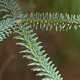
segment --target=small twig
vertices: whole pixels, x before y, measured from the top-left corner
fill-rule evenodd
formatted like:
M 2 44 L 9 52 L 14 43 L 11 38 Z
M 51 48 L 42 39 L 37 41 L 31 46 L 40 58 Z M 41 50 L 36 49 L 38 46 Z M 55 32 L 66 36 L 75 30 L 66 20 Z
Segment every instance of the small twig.
M 5 61 L 1 67 L 0 70 L 0 80 L 2 80 L 2 77 L 4 72 L 6 68 L 9 64 L 15 57 L 15 55 L 10 55 L 7 59 L 6 61 L 5 59 Z
M 17 19 L 18 24 L 20 24 L 22 20 L 23 19 L 19 19 L 18 21 Z

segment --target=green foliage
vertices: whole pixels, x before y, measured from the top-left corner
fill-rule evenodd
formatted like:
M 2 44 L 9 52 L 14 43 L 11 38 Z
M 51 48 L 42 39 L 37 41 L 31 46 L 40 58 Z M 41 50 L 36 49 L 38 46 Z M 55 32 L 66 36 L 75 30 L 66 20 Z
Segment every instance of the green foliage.
M 52 30 L 52 28 L 56 28 L 56 31 L 60 30 L 61 31 L 62 30 L 63 32 L 64 28 L 67 32 L 69 28 L 70 29 L 71 29 L 73 25 L 75 30 L 78 28 L 76 27 L 80 27 L 80 15 L 78 15 L 76 16 L 71 14 L 71 18 L 69 15 L 69 14 L 66 13 L 64 16 L 63 13 L 59 14 L 60 13 L 52 13 L 52 14 L 47 12 L 46 14 L 42 13 L 37 13 L 35 14 L 31 13 L 29 18 L 29 16 L 28 12 L 25 16 L 27 18 L 23 20 L 30 24 L 31 27 L 32 27 L 31 23 L 32 25 L 33 23 L 33 29 L 36 25 L 36 30 L 38 27 L 38 25 L 40 25 L 40 29 L 44 30 L 45 27 L 47 31 L 48 30 L 50 30 L 48 29 Z
M 21 18 L 22 14 L 21 8 L 19 6 L 16 2 L 17 1 L 11 0 L 0 0 L 0 6 L 3 7 L 0 11 L 3 11 L 7 13 L 3 16 L 3 20 L 5 18 L 10 18 L 8 17 L 19 19 L 17 18 Z
M 3 12 L 1 11 L 5 12 L 5 15 L 1 18 L 5 19 L 1 21 L 0 24 L 0 41 L 2 41 L 5 37 L 6 39 L 6 35 L 8 36 L 10 36 L 8 35 L 12 33 L 11 29 L 16 29 L 14 28 L 13 28 L 13 24 L 14 24 L 16 19 L 18 19 L 22 17 L 22 12 L 19 6 L 16 2 L 17 1 L 11 0 L 0 0 L 0 5 L 2 8 L 0 11 Z
M 37 76 L 46 76 L 41 80 L 62 80 L 64 79 L 60 77 L 59 71 L 56 71 L 56 66 L 55 68 L 53 63 L 52 65 L 52 61 L 49 61 L 50 57 L 47 57 L 47 54 L 44 54 L 45 50 L 41 50 L 43 46 L 40 46 L 40 43 L 42 42 L 37 42 L 38 37 L 35 37 L 36 33 L 33 33 L 33 29 L 30 28 L 34 27 L 32 28 L 36 27 L 36 30 L 40 24 L 40 29 L 44 30 L 45 27 L 47 31 L 48 30 L 53 30 L 51 29 L 55 28 L 57 32 L 59 29 L 60 31 L 66 29 L 66 32 L 67 30 L 72 28 L 73 25 L 75 30 L 78 28 L 76 27 L 80 27 L 80 15 L 77 15 L 77 17 L 74 15 L 68 16 L 70 15 L 66 13 L 64 16 L 63 13 L 59 14 L 60 13 L 48 13 L 48 11 L 45 15 L 45 13 L 38 13 L 38 12 L 35 14 L 31 13 L 30 16 L 27 12 L 25 16 L 23 15 L 21 10 L 19 6 L 16 2 L 17 1 L 11 0 L 0 0 L 0 6 L 4 7 L 0 10 L 1 11 L 2 11 L 6 12 L 4 16 L 3 15 L 3 19 L 4 20 L 0 21 L 0 41 L 2 41 L 5 37 L 6 39 L 6 35 L 8 36 L 13 32 L 11 31 L 13 28 L 14 32 L 14 33 L 18 33 L 18 36 L 13 37 L 22 41 L 17 43 L 18 45 L 22 45 L 24 48 L 24 50 L 19 52 L 22 53 L 28 53 L 22 57 L 25 57 L 32 60 L 32 63 L 28 64 L 28 66 L 35 66 L 35 67 L 31 69 L 34 71 L 39 71 L 39 73 L 37 73 Z
M 36 75 L 39 76 L 47 76 L 41 80 L 60 80 L 64 79 L 59 77 L 62 75 L 58 74 L 59 72 L 60 71 L 56 71 L 56 66 L 55 68 L 53 63 L 52 65 L 52 61 L 49 61 L 50 57 L 45 57 L 48 55 L 43 53 L 46 51 L 44 50 L 41 51 L 41 50 L 43 46 L 39 46 L 39 44 L 42 42 L 36 42 L 38 38 L 39 37 L 35 37 L 36 34 L 31 32 L 33 32 L 33 30 L 30 30 L 30 25 L 29 27 L 27 23 L 23 23 L 23 20 L 20 25 L 17 26 L 19 26 L 18 29 L 15 30 L 15 33 L 19 33 L 19 36 L 14 37 L 17 39 L 19 39 L 23 41 L 16 44 L 24 46 L 25 50 L 24 50 L 19 53 L 27 53 L 29 54 L 22 56 L 32 60 L 33 62 L 27 65 L 30 66 L 35 66 L 33 65 L 38 66 L 31 69 L 34 71 L 38 71 L 40 72 Z
M 12 33 L 11 29 L 14 30 L 16 29 L 13 27 L 13 26 L 15 22 L 15 20 L 11 18 L 8 18 L 5 20 L 0 21 L 0 41 L 4 41 L 2 40 L 6 38 L 6 34 L 8 36 L 10 36 L 8 35 Z

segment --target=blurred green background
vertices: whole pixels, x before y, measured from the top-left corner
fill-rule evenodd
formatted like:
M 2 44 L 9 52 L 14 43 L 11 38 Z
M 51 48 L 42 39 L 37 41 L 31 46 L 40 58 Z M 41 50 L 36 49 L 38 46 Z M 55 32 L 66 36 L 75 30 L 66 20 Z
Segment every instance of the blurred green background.
M 43 49 L 45 49 L 48 54 L 51 58 L 50 60 L 52 60 L 55 65 L 55 66 L 59 67 L 56 69 L 59 70 L 62 75 L 62 76 L 64 79 L 65 80 L 80 80 L 80 34 L 80 30 L 78 27 L 78 30 L 74 31 L 74 29 L 70 30 L 66 32 L 67 31 L 56 32 L 55 30 L 49 31 L 43 31 L 39 29 L 38 31 L 34 30 L 34 32 L 37 32 L 37 37 L 38 35 L 39 39 L 38 41 L 41 41 L 43 46 L 44 46 Z M 37 72 L 30 71 L 32 67 L 27 67 L 27 63 L 28 64 L 30 60 L 28 60 L 24 58 L 22 58 L 23 54 L 19 54 L 19 53 L 21 46 L 16 46 L 16 42 L 18 42 L 18 40 L 13 39 L 13 36 L 15 36 L 15 34 L 11 35 L 9 36 L 11 37 L 7 37 L 7 39 L 2 42 L 0 42 L 0 80 L 40 80 L 43 78 L 41 77 L 37 77 L 35 76 Z M 17 0 L 17 1 L 22 8 L 24 15 L 27 11 L 29 13 L 34 12 L 32 13 L 39 12 L 55 12 L 73 14 L 80 14 L 80 10 L 79 8 L 80 4 L 80 0 Z

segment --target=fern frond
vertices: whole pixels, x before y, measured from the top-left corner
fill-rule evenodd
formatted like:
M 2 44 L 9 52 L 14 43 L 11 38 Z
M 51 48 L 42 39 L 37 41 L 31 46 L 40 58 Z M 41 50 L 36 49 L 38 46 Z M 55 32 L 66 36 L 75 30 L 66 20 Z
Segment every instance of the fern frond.
M 16 1 L 12 0 L 0 0 L 0 6 L 3 7 L 0 11 L 2 11 L 6 12 L 6 15 L 3 16 L 3 18 L 8 18 L 6 17 L 10 18 L 8 17 L 13 18 L 11 17 L 18 19 L 20 19 L 22 17 L 22 13 L 21 9 L 17 3 Z
M 27 23 L 23 23 L 25 22 L 23 21 L 22 20 L 20 26 L 18 23 L 18 26 L 20 27 L 16 28 L 15 33 L 19 33 L 19 36 L 14 37 L 17 39 L 19 39 L 23 41 L 16 44 L 21 45 L 26 48 L 26 49 L 20 52 L 21 53 L 28 53 L 22 57 L 25 57 L 32 60 L 33 62 L 27 65 L 29 66 L 32 65 L 30 66 L 34 65 L 37 66 L 31 69 L 34 71 L 39 71 L 39 73 L 35 76 L 47 76 L 41 80 L 62 80 L 64 79 L 59 76 L 61 75 L 57 73 L 59 73 L 59 71 L 56 71 L 56 66 L 55 68 L 53 63 L 52 65 L 52 61 L 49 61 L 50 57 L 47 57 L 47 54 L 44 54 L 45 50 L 43 50 L 41 51 L 42 46 L 40 46 L 38 45 L 42 42 L 37 42 L 37 39 L 39 38 L 35 38 L 33 31 L 33 30 L 30 29 L 30 25 L 29 27 Z
M 8 37 L 10 33 L 11 35 L 12 31 L 10 30 L 15 30 L 15 28 L 13 26 L 15 22 L 15 20 L 10 18 L 8 18 L 5 20 L 0 21 L 0 41 L 4 41 L 2 40 L 6 38 L 6 34 Z
M 76 15 L 71 14 L 71 16 L 68 16 L 70 15 L 66 13 L 65 16 L 62 12 L 61 14 L 59 13 L 48 13 L 47 11 L 46 15 L 43 11 L 43 13 L 38 13 L 38 12 L 34 14 L 32 13 L 29 15 L 27 12 L 24 18 L 24 22 L 29 23 L 29 26 L 32 27 L 33 25 L 33 29 L 35 26 L 37 30 L 39 24 L 40 28 L 40 29 L 44 30 L 45 27 L 47 31 L 48 30 L 53 30 L 51 29 L 55 28 L 57 32 L 58 30 L 62 31 L 61 30 L 63 31 L 65 29 L 67 31 L 73 27 L 74 27 L 74 31 L 75 30 L 79 27 L 80 27 L 80 15 L 74 16 Z

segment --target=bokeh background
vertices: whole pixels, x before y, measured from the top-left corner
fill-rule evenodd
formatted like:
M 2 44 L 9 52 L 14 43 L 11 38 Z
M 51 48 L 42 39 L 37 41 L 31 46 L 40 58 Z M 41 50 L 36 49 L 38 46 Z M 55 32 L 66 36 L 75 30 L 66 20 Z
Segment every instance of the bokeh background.
M 50 60 L 52 60 L 55 65 L 55 66 L 59 67 L 56 69 L 59 70 L 62 75 L 62 76 L 64 79 L 65 80 L 80 80 L 80 30 L 78 27 L 78 30 L 74 31 L 74 29 L 70 30 L 66 32 L 67 31 L 56 32 L 55 30 L 49 31 L 43 31 L 39 29 L 38 31 L 34 30 L 34 32 L 37 32 L 37 36 L 39 37 L 38 41 L 41 41 L 43 46 L 44 46 L 43 49 L 45 49 L 48 54 L 51 58 Z M 21 46 L 16 46 L 16 42 L 20 41 L 18 40 L 13 39 L 13 37 L 17 34 L 13 34 L 9 36 L 11 37 L 7 37 L 7 39 L 2 42 L 0 42 L 0 80 L 40 80 L 43 78 L 41 77 L 37 77 L 35 76 L 37 72 L 30 71 L 32 67 L 27 67 L 27 65 L 29 62 L 29 60 L 24 58 L 22 58 L 23 54 L 19 54 L 20 49 L 21 51 Z M 32 13 L 39 12 L 55 12 L 73 14 L 79 15 L 80 13 L 80 0 L 17 0 L 17 1 L 22 8 L 24 15 L 27 11 L 29 13 L 34 12 Z M 2 14 L 4 13 L 0 13 L 0 17 Z

